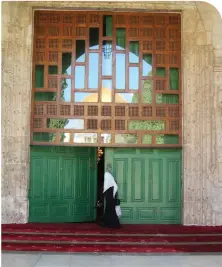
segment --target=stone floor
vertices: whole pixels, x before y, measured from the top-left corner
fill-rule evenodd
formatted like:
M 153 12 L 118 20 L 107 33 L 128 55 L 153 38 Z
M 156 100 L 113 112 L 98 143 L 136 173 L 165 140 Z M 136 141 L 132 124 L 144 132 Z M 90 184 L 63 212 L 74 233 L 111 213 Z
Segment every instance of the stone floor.
M 174 267 L 222 267 L 222 254 L 208 255 L 163 255 L 115 255 L 107 254 L 109 255 L 81 254 L 54 254 L 32 253 L 2 253 L 2 267 L 12 267 L 16 266 L 23 267 L 87 267 L 95 267 L 99 266 L 106 267 L 125 267 L 123 266 L 132 267 Z

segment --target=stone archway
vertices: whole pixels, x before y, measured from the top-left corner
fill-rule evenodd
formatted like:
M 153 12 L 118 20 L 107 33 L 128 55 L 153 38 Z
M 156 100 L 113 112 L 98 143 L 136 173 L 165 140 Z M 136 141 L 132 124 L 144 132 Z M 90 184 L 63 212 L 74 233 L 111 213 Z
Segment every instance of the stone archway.
M 220 30 L 222 25 L 221 17 L 215 8 L 204 2 L 172 2 L 159 3 L 147 1 L 142 3 L 138 2 L 122 2 L 80 3 L 79 2 L 4 2 L 2 10 L 2 50 L 3 76 L 2 104 L 2 223 L 27 223 L 28 217 L 29 148 L 31 101 L 32 37 L 32 19 L 33 15 L 32 8 L 56 8 L 61 9 L 70 8 L 103 9 L 119 10 L 170 11 L 181 10 L 183 19 L 182 26 L 182 42 L 183 48 L 182 52 L 183 62 L 183 95 L 184 99 L 183 122 L 184 135 L 183 140 L 183 193 L 184 197 L 183 218 L 183 224 L 222 225 L 222 95 L 222 34 Z

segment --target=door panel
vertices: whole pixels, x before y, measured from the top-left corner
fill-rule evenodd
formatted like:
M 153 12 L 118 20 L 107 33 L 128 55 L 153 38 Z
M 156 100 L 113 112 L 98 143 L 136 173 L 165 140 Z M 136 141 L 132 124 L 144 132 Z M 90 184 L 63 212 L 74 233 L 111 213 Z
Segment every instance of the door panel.
M 94 221 L 96 217 L 94 206 L 96 202 L 96 186 L 97 182 L 96 177 L 96 149 L 94 148 L 52 147 L 32 147 L 31 152 L 30 190 L 29 198 L 30 204 L 30 213 L 29 222 L 79 222 Z
M 45 181 L 46 185 L 46 191 L 45 191 L 47 199 L 50 200 L 59 200 L 60 196 L 60 191 L 59 193 L 60 187 L 59 166 L 60 162 L 59 157 L 53 156 L 55 157 L 46 157 L 45 160 L 47 167 L 45 175 L 46 179 Z
M 132 162 L 131 168 L 132 178 L 131 182 L 132 194 L 131 198 L 132 202 L 144 202 L 145 200 L 145 186 L 144 167 L 144 160 L 140 158 L 136 159 L 133 159 Z
M 113 171 L 114 175 L 117 180 L 119 188 L 119 196 L 121 200 L 122 215 L 121 219 L 122 223 L 135 223 L 166 224 L 181 224 L 181 149 L 130 149 L 106 148 L 105 153 L 105 164 L 110 163 L 113 165 Z
M 64 170 L 61 170 L 61 174 L 62 172 L 64 176 L 63 181 L 64 179 L 62 195 L 63 199 L 69 200 L 70 199 L 74 199 L 75 195 L 74 193 L 75 183 L 75 178 L 76 180 L 75 173 L 75 166 L 77 166 L 76 159 L 71 159 L 66 157 L 64 158 L 63 159 L 63 166 Z
M 149 186 L 149 192 L 148 196 L 149 198 L 149 202 L 160 203 L 164 202 L 163 201 L 163 193 L 162 195 L 163 189 L 162 191 L 163 183 L 163 178 L 162 169 L 163 167 L 162 160 L 155 159 L 151 159 L 150 162 L 150 174 L 148 178 L 149 180 L 150 185 Z

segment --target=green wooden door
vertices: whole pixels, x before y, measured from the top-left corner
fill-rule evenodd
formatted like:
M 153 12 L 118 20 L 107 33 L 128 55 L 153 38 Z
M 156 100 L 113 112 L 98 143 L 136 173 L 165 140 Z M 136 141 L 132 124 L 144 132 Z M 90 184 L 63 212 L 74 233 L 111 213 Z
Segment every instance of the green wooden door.
M 29 218 L 29 222 L 79 222 L 94 221 L 96 217 L 96 212 L 94 208 L 96 201 L 97 180 L 96 169 L 96 148 L 72 147 L 39 147 L 31 147 L 30 189 L 29 196 L 30 213 Z
M 181 224 L 181 149 L 142 149 L 130 148 L 126 149 L 114 148 L 107 148 L 105 151 L 105 165 L 110 162 L 113 166 L 113 172 L 119 186 L 119 194 L 121 201 L 122 215 L 121 219 L 122 223 L 143 224 Z

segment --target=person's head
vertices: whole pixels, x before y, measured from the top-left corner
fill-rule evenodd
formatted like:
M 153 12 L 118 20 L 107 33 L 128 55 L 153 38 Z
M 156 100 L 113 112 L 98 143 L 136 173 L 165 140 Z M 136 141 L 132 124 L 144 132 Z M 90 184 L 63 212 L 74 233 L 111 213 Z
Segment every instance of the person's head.
M 107 163 L 106 167 L 106 171 L 110 173 L 112 173 L 112 164 L 111 163 Z

